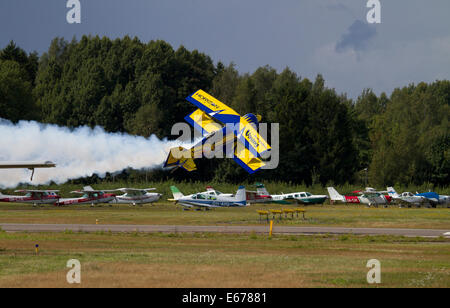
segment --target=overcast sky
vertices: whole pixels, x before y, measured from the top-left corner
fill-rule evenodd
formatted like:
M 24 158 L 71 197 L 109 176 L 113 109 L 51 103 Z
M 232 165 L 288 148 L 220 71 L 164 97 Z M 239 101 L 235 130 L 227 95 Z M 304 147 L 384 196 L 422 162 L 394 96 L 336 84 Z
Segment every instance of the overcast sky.
M 252 72 L 260 66 L 269 65 L 280 71 L 288 66 L 302 77 L 314 78 L 320 72 L 329 86 L 355 99 L 364 88 L 372 88 L 378 94 L 384 91 L 390 94 L 394 88 L 422 81 L 430 82 L 439 79 L 450 79 L 450 0 L 381 0 L 381 24 L 368 24 L 366 18 L 368 10 L 366 0 L 144 0 L 81 0 L 81 24 L 67 24 L 66 15 L 69 10 L 66 6 L 67 0 L 0 0 L 0 48 L 6 46 L 11 39 L 27 51 L 36 51 L 40 54 L 47 50 L 51 40 L 57 36 L 70 40 L 74 35 L 79 39 L 84 33 L 115 38 L 127 35 L 136 36 L 145 42 L 156 39 L 162 39 L 170 43 L 176 50 L 181 44 L 191 50 L 196 49 L 211 56 L 215 62 L 221 61 L 227 64 L 234 62 L 241 73 Z

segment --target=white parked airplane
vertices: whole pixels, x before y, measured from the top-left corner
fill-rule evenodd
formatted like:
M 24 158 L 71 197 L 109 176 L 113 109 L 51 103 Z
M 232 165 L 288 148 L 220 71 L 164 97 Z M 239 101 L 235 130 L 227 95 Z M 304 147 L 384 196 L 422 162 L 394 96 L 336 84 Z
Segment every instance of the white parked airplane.
M 331 202 L 355 203 L 361 203 L 370 206 L 386 205 L 390 203 L 391 199 L 390 195 L 386 196 L 384 194 L 385 192 L 380 191 L 376 191 L 375 189 L 368 187 L 363 191 L 358 191 L 352 192 L 358 194 L 358 196 L 343 196 L 338 193 L 336 189 L 332 187 L 327 187 L 330 197 Z
M 130 188 L 120 188 L 116 190 L 125 193 L 122 195 L 118 196 L 109 203 L 120 204 L 133 204 L 131 205 L 151 203 L 158 201 L 163 194 L 157 193 L 150 193 L 149 191 L 155 190 L 155 188 L 140 189 Z
M 423 205 L 430 206 L 430 202 L 429 201 L 426 197 L 422 196 L 415 195 L 409 192 L 403 192 L 402 194 L 398 194 L 393 187 L 387 187 L 387 189 L 389 196 L 391 196 L 393 200 L 400 203 L 405 204 L 408 206 L 414 205 L 419 207 Z
M 176 205 L 178 203 L 186 207 L 208 208 L 227 207 L 242 207 L 247 206 L 245 186 L 240 186 L 236 194 L 231 196 L 223 194 L 212 193 L 212 191 L 192 194 L 185 197 L 176 186 L 171 186 L 171 190 L 173 194 L 174 199 L 169 199 L 169 201 L 175 201 Z
M 15 169 L 22 168 L 32 170 L 31 179 L 32 182 L 35 168 L 48 168 L 57 167 L 55 166 L 57 165 L 50 161 L 42 162 L 30 162 L 32 161 L 27 162 L 23 161 L 10 162 L 6 162 L 2 161 L 4 162 L 0 162 L 0 169 Z

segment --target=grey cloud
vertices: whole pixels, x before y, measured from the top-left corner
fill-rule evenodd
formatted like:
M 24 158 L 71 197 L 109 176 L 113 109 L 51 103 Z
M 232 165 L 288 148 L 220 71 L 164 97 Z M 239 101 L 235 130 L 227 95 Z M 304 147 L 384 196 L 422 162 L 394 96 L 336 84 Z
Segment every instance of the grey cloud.
M 336 44 L 335 48 L 336 52 L 342 52 L 348 49 L 352 49 L 355 51 L 361 51 L 366 49 L 368 42 L 377 34 L 375 27 L 359 20 L 357 20 L 348 28 L 347 32 L 342 35 L 340 39 Z

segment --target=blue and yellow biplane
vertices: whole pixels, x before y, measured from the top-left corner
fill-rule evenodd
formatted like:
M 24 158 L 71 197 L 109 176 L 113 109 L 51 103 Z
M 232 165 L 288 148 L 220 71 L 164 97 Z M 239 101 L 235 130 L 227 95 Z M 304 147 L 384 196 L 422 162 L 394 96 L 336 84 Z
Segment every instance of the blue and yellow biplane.
M 252 114 L 248 114 L 241 116 L 234 110 L 201 89 L 186 98 L 187 100 L 199 108 L 189 115 L 184 119 L 197 130 L 202 133 L 202 140 L 189 149 L 181 147 L 172 148 L 163 167 L 180 167 L 188 171 L 193 171 L 197 169 L 193 159 L 203 157 L 205 149 L 205 144 L 214 140 L 209 149 L 216 150 L 221 146 L 227 157 L 232 156 L 236 162 L 248 172 L 253 173 L 262 168 L 265 164 L 262 159 L 271 149 L 270 145 L 262 138 L 258 132 L 258 128 L 261 117 Z

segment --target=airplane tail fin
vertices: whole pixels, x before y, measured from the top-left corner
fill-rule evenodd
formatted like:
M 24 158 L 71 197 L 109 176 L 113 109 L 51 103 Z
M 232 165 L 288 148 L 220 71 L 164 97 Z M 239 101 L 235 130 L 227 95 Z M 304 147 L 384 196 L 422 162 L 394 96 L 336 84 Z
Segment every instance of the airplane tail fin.
M 187 151 L 191 152 L 191 150 L 186 149 L 180 146 L 175 148 L 170 149 L 170 152 L 165 162 L 164 167 L 180 167 L 188 171 L 193 171 L 197 169 L 191 154 L 190 152 L 188 156 L 183 154 L 188 154 Z
M 399 195 L 395 190 L 393 187 L 387 187 L 388 194 L 389 196 L 394 198 L 399 197 Z
M 264 184 L 260 183 L 257 183 L 255 184 L 257 188 L 257 192 L 259 195 L 263 195 L 267 196 L 270 195 L 266 188 L 265 188 Z
M 234 198 L 237 203 L 242 203 L 243 205 L 247 203 L 246 194 L 246 190 L 244 186 L 239 186 L 239 187 L 236 193 Z
M 175 186 L 170 186 L 170 188 L 172 192 L 173 196 L 175 200 L 178 200 L 184 196 L 179 189 Z
M 341 202 L 345 201 L 344 197 L 338 193 L 336 189 L 333 187 L 327 187 L 328 192 L 330 197 L 330 200 L 334 202 L 335 201 L 341 201 Z

